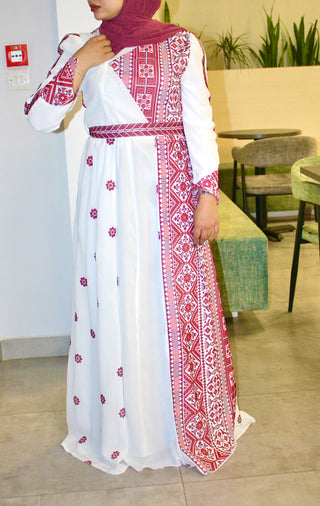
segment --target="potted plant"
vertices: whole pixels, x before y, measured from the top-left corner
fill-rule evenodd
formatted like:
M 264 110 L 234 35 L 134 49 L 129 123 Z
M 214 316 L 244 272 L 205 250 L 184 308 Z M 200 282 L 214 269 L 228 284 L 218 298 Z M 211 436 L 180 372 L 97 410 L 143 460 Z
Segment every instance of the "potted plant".
M 313 23 L 312 23 L 306 35 L 304 16 L 302 16 L 298 27 L 296 23 L 293 23 L 294 39 L 293 41 L 287 30 L 288 40 L 288 57 L 291 66 L 301 66 L 318 65 L 320 64 L 319 57 L 319 32 L 317 26 L 317 20 Z
M 225 68 L 230 70 L 232 64 L 240 68 L 244 67 L 248 67 L 250 64 L 250 49 L 247 43 L 244 38 L 246 34 L 242 34 L 238 36 L 234 36 L 231 27 L 230 31 L 224 33 L 218 34 L 217 39 L 213 40 L 214 48 L 212 52 L 212 56 L 215 60 L 219 55 L 222 55 Z
M 280 16 L 278 16 L 278 20 L 275 24 L 272 19 L 273 7 L 269 15 L 264 8 L 267 20 L 267 33 L 265 37 L 260 36 L 263 42 L 262 46 L 259 50 L 258 53 L 251 48 L 250 52 L 254 60 L 256 60 L 263 68 L 272 67 L 283 67 L 285 54 L 288 46 L 287 42 L 281 33 L 281 27 Z M 281 43 L 281 47 L 279 47 L 280 41 Z

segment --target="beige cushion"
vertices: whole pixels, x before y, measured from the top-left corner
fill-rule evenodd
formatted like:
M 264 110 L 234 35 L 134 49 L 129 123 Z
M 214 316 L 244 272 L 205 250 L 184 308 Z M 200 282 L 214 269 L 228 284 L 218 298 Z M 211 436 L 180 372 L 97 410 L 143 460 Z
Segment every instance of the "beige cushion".
M 288 174 L 271 174 L 252 176 L 246 176 L 245 180 L 246 182 L 246 190 L 247 194 L 258 195 L 284 195 L 292 193 L 291 186 L 291 177 L 290 173 Z M 241 188 L 241 179 L 239 176 L 237 179 L 237 183 Z

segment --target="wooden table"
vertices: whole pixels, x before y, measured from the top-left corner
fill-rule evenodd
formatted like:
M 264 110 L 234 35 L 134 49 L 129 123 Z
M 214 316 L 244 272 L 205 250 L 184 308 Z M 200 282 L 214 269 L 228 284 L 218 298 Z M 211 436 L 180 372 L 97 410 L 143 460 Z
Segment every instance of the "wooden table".
M 315 180 L 320 182 L 320 166 L 301 166 L 300 168 L 300 172 L 305 175 Z
M 276 128 L 270 129 L 259 129 L 237 130 L 224 131 L 217 133 L 218 137 L 223 138 L 235 139 L 244 140 L 256 140 L 274 137 L 289 136 L 293 136 L 301 134 L 301 129 L 292 129 L 284 128 L 280 129 Z

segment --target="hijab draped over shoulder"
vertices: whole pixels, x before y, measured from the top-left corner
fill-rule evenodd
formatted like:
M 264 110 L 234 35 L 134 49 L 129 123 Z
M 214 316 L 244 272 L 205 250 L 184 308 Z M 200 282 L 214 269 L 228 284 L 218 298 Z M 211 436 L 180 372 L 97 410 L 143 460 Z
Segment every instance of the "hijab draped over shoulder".
M 124 0 L 122 9 L 119 15 L 113 19 L 109 20 L 103 21 L 99 29 L 101 34 L 103 34 L 111 41 L 111 45 L 115 55 L 124 48 L 161 42 L 165 40 L 175 33 L 180 32 L 185 30 L 175 25 L 171 24 L 163 23 L 157 20 L 153 20 L 152 17 L 159 8 L 162 0 Z

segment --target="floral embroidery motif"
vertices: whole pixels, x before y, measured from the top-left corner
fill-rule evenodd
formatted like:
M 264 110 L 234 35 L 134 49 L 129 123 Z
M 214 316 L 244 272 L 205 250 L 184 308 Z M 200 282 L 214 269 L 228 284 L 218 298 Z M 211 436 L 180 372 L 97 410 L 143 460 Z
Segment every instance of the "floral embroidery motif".
M 107 190 L 111 191 L 115 189 L 115 185 L 116 186 L 114 181 L 110 180 L 106 183 L 106 186 Z
M 92 461 L 90 460 L 85 461 L 83 462 L 88 465 L 92 465 Z
M 108 138 L 107 137 L 106 142 L 108 145 L 113 145 L 115 142 L 115 138 Z
M 111 227 L 108 232 L 109 236 L 113 238 L 115 237 L 116 233 L 116 229 L 115 227 Z
M 79 405 L 80 403 L 80 399 L 76 396 L 74 396 L 73 400 L 75 405 Z
M 78 321 L 78 317 L 77 312 L 75 312 L 74 319 L 75 323 L 76 322 Z
M 241 415 L 238 415 L 238 417 L 237 421 L 239 424 L 242 423 L 242 419 Z
M 80 283 L 83 287 L 87 287 L 88 283 L 86 278 L 84 277 L 83 276 L 80 280 Z
M 104 395 L 102 393 L 100 396 L 100 400 L 102 404 L 105 404 L 106 403 L 106 399 Z
M 125 408 L 122 408 L 119 413 L 120 418 L 125 418 L 126 414 Z
M 118 451 L 114 451 L 111 456 L 111 459 L 114 460 L 118 458 L 120 454 L 120 452 Z
M 121 368 L 118 368 L 117 373 L 118 376 L 121 377 L 123 376 L 123 367 L 119 367 Z
M 91 337 L 94 339 L 96 336 L 96 335 L 93 329 L 91 329 L 90 332 Z
M 79 364 L 79 363 L 83 362 L 81 361 L 83 360 L 81 355 L 80 354 L 76 354 L 75 357 L 75 362 Z
M 144 93 L 145 94 L 138 94 L 137 97 L 137 102 L 141 109 L 144 110 L 150 110 L 151 108 L 152 100 L 152 96 L 153 95 Z
M 91 209 L 90 214 L 91 218 L 96 219 L 97 219 L 98 213 L 97 209 Z
M 142 78 L 154 78 L 154 65 L 152 64 L 145 64 L 141 63 L 143 64 L 139 64 L 139 77 Z
M 87 161 L 87 165 L 91 167 L 92 165 L 93 167 L 93 156 L 88 156 Z
M 84 444 L 87 440 L 87 438 L 88 437 L 84 436 L 80 438 L 79 441 L 80 444 Z

